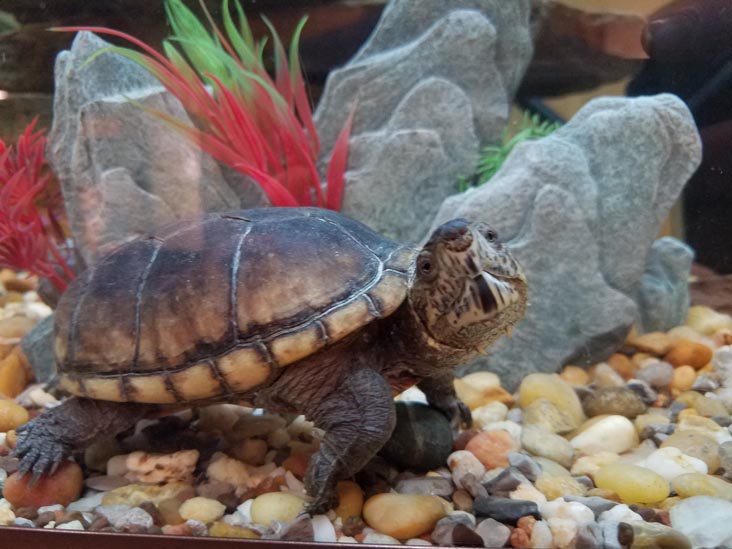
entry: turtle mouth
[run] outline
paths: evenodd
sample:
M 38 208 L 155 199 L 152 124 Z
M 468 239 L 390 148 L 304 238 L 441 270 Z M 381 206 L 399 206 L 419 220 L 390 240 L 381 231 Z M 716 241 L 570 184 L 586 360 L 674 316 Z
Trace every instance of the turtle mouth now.
M 509 276 L 504 274 L 497 274 L 483 270 L 474 277 L 471 286 L 471 293 L 474 293 L 474 303 L 486 314 L 493 314 L 498 313 L 521 300 L 521 294 L 516 282 L 520 281 L 525 284 L 526 280 L 524 275 L 520 271 L 513 276 Z

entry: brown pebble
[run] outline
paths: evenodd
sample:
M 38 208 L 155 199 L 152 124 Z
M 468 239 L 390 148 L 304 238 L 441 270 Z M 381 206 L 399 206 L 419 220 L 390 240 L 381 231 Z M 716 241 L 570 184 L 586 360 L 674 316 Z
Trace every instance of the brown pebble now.
M 481 432 L 479 429 L 468 429 L 461 432 L 455 437 L 453 444 L 453 451 L 459 451 L 464 450 L 470 440 L 476 435 Z
M 16 517 L 35 521 L 38 517 L 38 508 L 31 506 L 22 506 L 24 507 L 19 507 L 15 509 L 15 513 Z
M 303 479 L 305 475 L 312 453 L 294 453 L 284 460 L 282 466 L 293 474 L 297 479 Z
M 101 531 L 106 528 L 110 528 L 110 524 L 107 519 L 103 516 L 96 516 L 90 525 L 87 531 Z
M 467 491 L 462 489 L 458 489 L 453 493 L 452 497 L 453 505 L 457 510 L 472 513 L 473 507 L 473 498 Z
M 519 518 L 517 522 L 517 527 L 525 531 L 530 538 L 534 526 L 537 521 L 536 518 L 530 515 L 528 515 Z
M 710 348 L 703 344 L 683 339 L 675 342 L 669 352 L 665 355 L 664 360 L 670 363 L 675 367 L 687 365 L 692 367 L 697 370 L 702 368 L 711 361 L 713 352 Z
M 277 492 L 281 492 L 280 487 L 287 484 L 284 476 L 278 476 L 276 477 L 267 477 L 255 487 L 254 493 L 255 497 L 266 493 Z
M 26 475 L 21 478 L 17 472 L 9 476 L 3 486 L 3 497 L 15 506 L 34 506 L 38 507 L 55 504 L 67 505 L 79 497 L 83 488 L 83 474 L 81 468 L 75 463 L 70 460 L 61 464 L 53 475 L 44 476 L 31 487 L 32 475 Z
M 586 370 L 580 367 L 571 365 L 566 365 L 559 375 L 567 384 L 574 386 L 582 386 L 588 384 L 590 380 L 589 375 Z
M 362 518 L 358 516 L 350 516 L 344 520 L 341 529 L 344 535 L 349 536 L 353 536 L 361 534 L 366 525 Z
M 633 378 L 638 368 L 631 360 L 630 358 L 623 354 L 619 353 L 615 353 L 609 357 L 606 361 L 612 368 L 626 380 Z
M 166 524 L 165 520 L 162 514 L 153 502 L 147 501 L 148 502 L 143 502 L 137 506 L 148 513 L 153 519 L 153 524 L 160 526 Z
M 52 511 L 45 511 L 39 514 L 38 515 L 35 521 L 38 527 L 43 527 L 52 521 L 56 521 L 56 514 Z
M 530 538 L 526 531 L 520 528 L 515 528 L 511 533 L 509 540 L 511 547 L 518 548 L 530 548 L 531 546 Z
M 5 444 L 10 450 L 15 449 L 17 441 L 17 435 L 16 430 L 12 429 L 8 431 L 7 431 L 6 435 Z
M 157 506 L 158 511 L 161 515 L 161 519 L 164 524 L 173 525 L 181 524 L 186 521 L 179 515 L 179 510 L 182 503 L 178 498 L 169 498 L 161 501 Z

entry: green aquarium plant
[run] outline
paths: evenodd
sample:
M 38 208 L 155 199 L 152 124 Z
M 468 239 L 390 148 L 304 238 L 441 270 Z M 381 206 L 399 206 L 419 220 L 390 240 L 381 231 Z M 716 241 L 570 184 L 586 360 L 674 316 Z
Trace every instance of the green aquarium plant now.
M 348 118 L 334 146 L 323 190 L 316 165 L 321 150 L 299 61 L 298 43 L 306 18 L 302 19 L 296 29 L 290 45 L 289 57 L 275 29 L 267 19 L 263 18 L 271 33 L 274 55 L 274 78 L 266 71 L 264 60 L 266 40 L 256 41 L 238 0 L 233 2 L 236 19 L 231 15 L 229 0 L 224 0 L 222 6 L 223 30 L 216 25 L 202 1 L 201 7 L 209 23 L 209 30 L 181 0 L 165 0 L 165 7 L 172 34 L 163 44 L 164 55 L 131 35 L 104 27 L 65 27 L 54 30 L 87 31 L 123 38 L 143 51 L 114 46 L 101 51 L 113 51 L 134 60 L 156 77 L 168 91 L 180 101 L 195 123 L 190 125 L 167 113 L 143 105 L 139 106 L 163 120 L 221 162 L 250 177 L 260 185 L 274 206 L 310 205 L 339 210 L 342 201 L 348 144 L 353 111 Z
M 504 132 L 501 143 L 497 145 L 488 146 L 482 149 L 474 174 L 471 178 L 461 177 L 458 181 L 458 189 L 462 192 L 473 186 L 477 186 L 483 184 L 495 175 L 516 145 L 523 141 L 545 137 L 559 128 L 561 124 L 545 120 L 537 114 L 532 114 L 525 112 L 517 132 L 511 137 L 507 128 Z
M 0 267 L 26 271 L 48 279 L 59 291 L 63 291 L 75 275 L 68 262 L 69 249 L 66 245 L 62 196 L 57 181 L 48 167 L 44 153 L 46 138 L 43 130 L 35 130 L 35 118 L 18 138 L 15 144 L 7 144 L 0 138 Z

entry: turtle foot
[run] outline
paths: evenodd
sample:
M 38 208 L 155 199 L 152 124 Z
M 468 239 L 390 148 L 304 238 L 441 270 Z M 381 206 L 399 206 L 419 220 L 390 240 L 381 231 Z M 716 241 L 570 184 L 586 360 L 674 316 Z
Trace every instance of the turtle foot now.
M 14 455 L 20 459 L 19 470 L 21 477 L 29 473 L 33 475 L 32 483 L 36 482 L 45 474 L 53 474 L 60 464 L 71 456 L 73 449 L 53 435 L 53 430 L 48 428 L 47 422 L 43 421 L 43 415 L 18 428 L 17 432 L 18 436 Z

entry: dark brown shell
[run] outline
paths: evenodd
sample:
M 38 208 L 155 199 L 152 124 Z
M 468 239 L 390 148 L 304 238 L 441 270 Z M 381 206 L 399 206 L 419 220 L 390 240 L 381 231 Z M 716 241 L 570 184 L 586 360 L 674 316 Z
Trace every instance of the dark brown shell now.
M 166 378 L 158 384 L 177 394 L 176 400 L 204 397 L 251 388 L 237 377 L 227 388 L 227 378 L 234 369 L 260 368 L 264 374 L 308 355 L 348 335 L 373 320 L 390 315 L 406 297 L 409 270 L 415 251 L 385 238 L 365 226 L 334 212 L 311 208 L 275 208 L 206 215 L 197 221 L 176 223 L 151 236 L 125 244 L 75 280 L 61 298 L 56 313 L 56 357 L 66 388 L 78 394 L 113 400 L 157 401 L 144 378 L 156 375 Z M 104 394 L 88 394 L 83 379 L 106 378 L 113 384 Z M 171 377 L 181 373 L 178 383 L 191 385 L 191 391 L 171 389 Z M 198 371 L 211 371 L 220 384 L 205 384 Z M 115 381 L 114 377 L 124 377 L 128 383 Z

